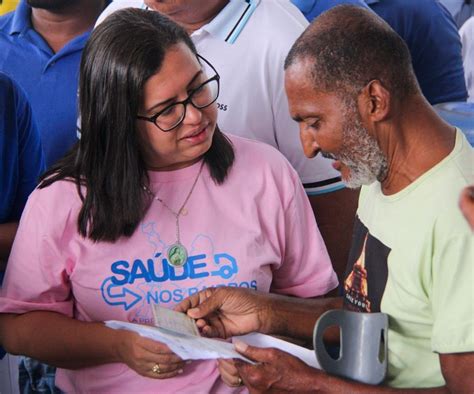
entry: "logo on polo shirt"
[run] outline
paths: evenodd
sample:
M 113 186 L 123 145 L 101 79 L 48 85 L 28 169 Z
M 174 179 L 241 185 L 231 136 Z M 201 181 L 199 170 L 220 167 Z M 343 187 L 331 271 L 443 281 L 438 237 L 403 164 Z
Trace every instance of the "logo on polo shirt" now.
M 225 112 L 226 110 L 227 112 L 228 106 L 227 104 L 223 104 L 218 102 L 217 104 L 217 108 L 220 110 Z

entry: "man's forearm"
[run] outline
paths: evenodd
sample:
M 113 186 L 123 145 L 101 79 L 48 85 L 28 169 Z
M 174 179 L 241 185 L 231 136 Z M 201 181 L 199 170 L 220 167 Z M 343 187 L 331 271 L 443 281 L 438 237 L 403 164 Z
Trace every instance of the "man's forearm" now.
M 267 312 L 268 316 L 267 325 L 264 330 L 269 334 L 286 336 L 306 340 L 312 340 L 314 326 L 318 318 L 325 312 L 332 309 L 338 309 L 342 308 L 342 297 L 327 298 L 305 299 L 269 295 L 269 300 L 267 304 Z
M 117 350 L 121 340 L 121 336 L 127 335 L 126 331 L 109 329 L 101 323 L 81 322 L 53 312 L 34 311 L 20 315 L 8 314 L 0 314 L 0 333 L 1 343 L 8 353 L 26 355 L 58 367 L 70 369 L 75 369 L 107 363 L 120 362 Z

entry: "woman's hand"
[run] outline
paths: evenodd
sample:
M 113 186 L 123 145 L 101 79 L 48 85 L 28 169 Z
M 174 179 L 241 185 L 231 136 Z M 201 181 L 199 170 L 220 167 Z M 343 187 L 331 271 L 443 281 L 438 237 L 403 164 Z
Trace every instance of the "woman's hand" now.
M 118 348 L 119 359 L 140 375 L 156 379 L 164 379 L 173 377 L 183 373 L 184 361 L 170 350 L 167 345 L 141 336 L 134 332 L 121 330 L 121 337 Z
M 240 376 L 233 360 L 229 359 L 218 359 L 218 366 L 221 377 L 225 384 L 231 387 L 238 387 L 243 385 L 243 381 Z

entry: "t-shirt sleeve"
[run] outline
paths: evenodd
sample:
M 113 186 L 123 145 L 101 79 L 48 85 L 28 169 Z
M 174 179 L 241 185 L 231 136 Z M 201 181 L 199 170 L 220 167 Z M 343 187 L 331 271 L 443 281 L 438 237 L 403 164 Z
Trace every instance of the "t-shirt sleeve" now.
M 447 240 L 435 253 L 433 260 L 433 284 L 431 297 L 434 321 L 431 345 L 433 351 L 440 353 L 453 353 L 474 351 L 474 288 L 473 284 L 474 276 L 474 242 L 473 237 L 466 223 L 462 223 L 461 227 L 466 229 L 461 235 L 459 231 L 452 233 Z
M 8 262 L 2 289 L 0 291 L 0 313 L 15 313 L 19 314 L 37 310 L 54 311 L 72 317 L 73 307 L 67 264 L 60 252 L 61 244 L 61 226 L 51 226 L 50 216 L 54 215 L 53 208 L 55 200 L 48 201 L 43 197 L 49 197 L 48 190 L 51 186 L 45 189 L 37 189 L 31 194 L 21 218 L 18 230 Z
M 295 173 L 293 180 L 294 191 L 285 213 L 285 245 L 284 258 L 280 267 L 273 272 L 273 279 L 271 288 L 272 292 L 308 298 L 322 295 L 335 288 L 338 284 L 337 277 L 334 271 L 325 245 L 318 228 L 307 196 Z

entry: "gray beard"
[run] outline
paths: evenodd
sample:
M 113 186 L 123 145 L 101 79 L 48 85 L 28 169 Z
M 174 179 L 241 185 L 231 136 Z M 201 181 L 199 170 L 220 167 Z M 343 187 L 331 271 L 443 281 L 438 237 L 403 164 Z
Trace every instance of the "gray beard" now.
M 374 138 L 370 136 L 367 130 L 362 124 L 358 112 L 346 117 L 346 120 L 351 118 L 356 120 L 350 121 L 346 121 L 343 127 L 343 146 L 338 155 L 338 159 L 350 169 L 349 179 L 343 179 L 343 181 L 348 188 L 356 189 L 364 185 L 369 185 L 376 181 L 382 182 L 386 178 L 388 171 L 388 166 L 387 159 Z

